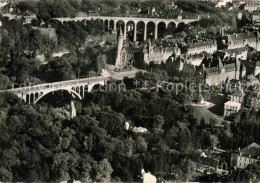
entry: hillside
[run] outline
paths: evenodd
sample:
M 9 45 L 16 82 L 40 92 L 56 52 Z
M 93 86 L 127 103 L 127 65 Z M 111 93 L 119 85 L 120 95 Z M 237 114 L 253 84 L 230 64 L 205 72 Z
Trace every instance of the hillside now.
M 205 107 L 197 106 L 192 107 L 194 108 L 194 115 L 197 119 L 199 121 L 203 118 L 204 118 L 206 123 L 209 124 L 211 119 L 216 120 L 220 119 L 219 118 L 219 117 L 211 112 Z

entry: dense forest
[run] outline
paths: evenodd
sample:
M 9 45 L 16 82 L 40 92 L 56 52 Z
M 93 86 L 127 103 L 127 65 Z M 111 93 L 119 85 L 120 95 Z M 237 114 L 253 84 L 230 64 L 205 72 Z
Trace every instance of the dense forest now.
M 9 21 L 5 18 L 0 18 L 3 25 L 0 30 L 1 39 L 0 40 L 1 45 L 0 50 L 0 81 L 1 79 L 0 89 L 10 88 L 13 81 L 18 84 L 23 83 L 27 84 L 32 83 L 51 82 L 65 80 L 74 79 L 81 77 L 89 77 L 98 75 L 105 66 L 107 59 L 106 53 L 112 48 L 102 47 L 98 45 L 88 45 L 80 49 L 85 42 L 88 36 L 96 36 L 103 35 L 105 31 L 102 23 L 91 21 L 87 24 L 81 23 L 70 22 L 66 24 L 62 24 L 57 21 L 51 21 L 49 25 L 55 28 L 57 40 L 40 33 L 39 29 L 34 29 L 30 26 L 24 26 L 21 22 L 14 20 Z M 71 53 L 66 54 L 59 58 L 60 57 L 53 58 L 52 55 L 55 52 L 61 51 L 66 48 Z M 37 54 L 44 54 L 45 58 L 45 65 L 36 58 Z
M 143 90 L 137 88 L 125 91 L 88 93 L 84 101 L 76 103 L 77 117 L 70 119 L 66 119 L 47 103 L 40 103 L 36 105 L 26 105 L 17 97 L 8 93 L 0 93 L 0 111 L 1 115 L 0 122 L 0 180 L 5 181 L 56 181 L 73 179 L 82 180 L 106 181 L 111 179 L 116 180 L 129 181 L 140 180 L 140 170 L 144 168 L 156 175 L 159 180 L 163 179 L 185 181 L 194 180 L 194 162 L 199 163 L 201 158 L 199 149 L 209 149 L 217 146 L 227 150 L 237 149 L 239 147 L 244 147 L 253 142 L 260 143 L 259 129 L 260 131 L 260 112 L 242 111 L 232 119 L 231 124 L 227 123 L 219 125 L 213 120 L 206 124 L 205 119 L 197 120 L 194 115 L 193 107 L 183 104 L 183 98 L 186 93 L 158 92 L 151 89 Z M 151 82 L 158 79 L 165 79 L 166 73 L 155 72 L 146 74 L 138 73 L 135 79 L 147 79 Z M 148 129 L 148 133 L 136 133 L 123 129 L 126 121 L 130 122 L 131 126 L 141 126 Z M 244 180 L 254 177 L 259 177 L 259 168 L 249 166 L 246 170 L 252 174 L 244 173 Z M 123 79 L 128 88 L 132 88 L 131 79 Z M 228 177 L 229 181 L 236 180 L 237 175 Z

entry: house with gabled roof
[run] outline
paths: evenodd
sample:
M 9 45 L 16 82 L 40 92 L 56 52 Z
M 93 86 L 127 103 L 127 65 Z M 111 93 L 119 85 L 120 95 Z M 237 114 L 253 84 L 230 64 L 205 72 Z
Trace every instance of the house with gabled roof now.
M 231 166 L 235 168 L 236 169 L 241 169 L 245 168 L 249 165 L 255 163 L 259 163 L 260 159 L 260 145 L 256 143 L 253 143 L 248 146 L 240 150 L 240 147 L 237 152 L 232 153 L 231 158 Z

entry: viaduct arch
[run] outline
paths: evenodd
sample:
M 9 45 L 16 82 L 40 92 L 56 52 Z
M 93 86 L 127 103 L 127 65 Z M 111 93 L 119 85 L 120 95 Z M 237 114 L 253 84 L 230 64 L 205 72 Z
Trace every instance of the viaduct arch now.
M 179 24 L 183 25 L 198 21 L 201 18 L 199 17 L 196 19 L 183 19 L 179 17 L 178 19 L 167 19 L 153 18 L 133 17 L 116 17 L 96 16 L 83 16 L 85 17 L 65 18 L 54 18 L 57 20 L 62 22 L 62 23 L 70 21 L 79 21 L 86 20 L 84 21 L 91 20 L 102 20 L 105 25 L 108 29 L 112 28 L 115 32 L 116 31 L 118 22 L 124 22 L 123 25 L 122 29 L 124 32 L 124 39 L 126 39 L 127 29 L 127 25 L 131 22 L 135 23 L 134 24 L 134 30 L 133 41 L 137 41 L 137 25 L 140 21 L 144 23 L 144 29 L 143 40 L 147 40 L 147 24 L 151 22 L 155 24 L 153 32 L 154 36 L 154 40 L 158 38 L 158 27 L 159 23 L 164 23 L 166 27 L 166 29 L 168 28 L 169 24 L 174 24 L 176 28 L 177 28 Z

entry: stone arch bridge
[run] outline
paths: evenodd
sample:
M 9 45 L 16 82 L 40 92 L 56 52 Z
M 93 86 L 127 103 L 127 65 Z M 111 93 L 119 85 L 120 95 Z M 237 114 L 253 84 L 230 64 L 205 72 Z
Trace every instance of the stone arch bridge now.
M 198 21 L 200 19 L 199 15 L 197 19 L 183 19 L 180 17 L 177 19 L 169 19 L 153 18 L 133 17 L 119 17 L 99 16 L 82 16 L 84 17 L 66 18 L 56 18 L 54 19 L 61 21 L 63 24 L 63 22 L 74 21 L 76 21 L 74 22 L 86 20 L 84 21 L 91 20 L 101 20 L 105 23 L 106 21 L 109 29 L 113 23 L 112 29 L 116 31 L 116 26 L 119 21 L 123 22 L 124 38 L 125 40 L 126 38 L 126 32 L 128 27 L 127 26 L 129 22 L 133 23 L 133 27 L 132 27 L 134 32 L 133 41 L 137 41 L 137 24 L 141 22 L 145 25 L 144 26 L 143 40 L 147 40 L 147 27 L 148 23 L 153 23 L 154 25 L 154 39 L 158 39 L 158 25 L 161 23 L 165 24 L 166 29 L 169 26 L 167 25 L 174 24 L 177 28 L 179 24 L 189 24 L 189 23 Z
M 35 104 L 45 96 L 50 93 L 57 91 L 64 90 L 71 94 L 74 97 L 80 99 L 80 100 L 84 98 L 85 91 L 86 92 L 91 92 L 95 86 L 99 85 L 100 86 L 104 86 L 109 78 L 107 77 L 99 77 L 95 78 L 89 78 L 83 79 L 73 80 L 58 82 L 42 84 L 31 86 L 17 88 L 6 90 L 7 92 L 11 92 L 15 94 L 29 104 Z

